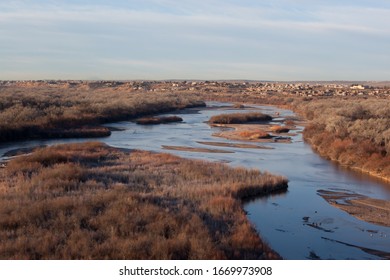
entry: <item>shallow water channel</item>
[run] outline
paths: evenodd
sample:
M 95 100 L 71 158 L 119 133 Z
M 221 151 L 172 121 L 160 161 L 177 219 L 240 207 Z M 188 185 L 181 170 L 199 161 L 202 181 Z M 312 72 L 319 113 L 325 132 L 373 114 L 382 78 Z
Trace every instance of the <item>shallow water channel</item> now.
M 226 162 L 231 165 L 265 170 L 286 176 L 289 180 L 289 187 L 287 192 L 253 200 L 245 204 L 249 219 L 253 223 L 263 239 L 285 259 L 390 259 L 390 227 L 379 226 L 359 220 L 345 212 L 332 206 L 316 193 L 321 190 L 347 191 L 375 198 L 390 200 L 390 185 L 363 174 L 339 167 L 333 163 L 323 159 L 313 152 L 310 146 L 302 141 L 302 135 L 298 133 L 292 137 L 292 143 L 262 143 L 258 145 L 271 147 L 275 149 L 259 149 L 210 146 L 198 143 L 202 141 L 236 143 L 242 142 L 213 137 L 212 133 L 220 131 L 220 128 L 211 128 L 206 122 L 211 116 L 222 113 L 243 112 L 239 109 L 234 109 L 225 103 L 209 102 L 207 108 L 200 109 L 190 109 L 174 113 L 183 118 L 184 122 L 158 125 L 138 125 L 133 122 L 122 122 L 110 124 L 106 126 L 124 129 L 123 131 L 113 131 L 111 137 L 94 139 L 116 147 L 174 153 L 184 157 Z M 9 150 L 34 146 L 73 142 L 90 141 L 92 139 L 62 139 L 35 141 L 17 142 L 0 146 L 0 157 Z M 162 145 L 194 147 L 225 150 L 233 153 L 216 153 L 163 150 Z M 250 109 L 273 115 L 278 112 L 280 117 L 293 115 L 293 112 L 270 106 L 254 106 Z

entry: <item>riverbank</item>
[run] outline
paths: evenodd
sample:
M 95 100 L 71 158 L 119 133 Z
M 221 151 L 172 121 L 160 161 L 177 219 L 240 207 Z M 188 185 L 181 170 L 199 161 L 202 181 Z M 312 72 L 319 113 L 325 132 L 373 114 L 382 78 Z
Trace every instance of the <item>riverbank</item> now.
M 227 102 L 249 102 L 260 105 L 271 105 L 292 110 L 304 119 L 304 123 L 296 122 L 305 126 L 303 133 L 304 140 L 321 156 L 342 165 L 388 182 L 390 182 L 390 117 L 388 108 L 390 104 L 390 98 L 364 97 L 351 96 L 347 97 L 287 97 L 275 95 L 268 98 L 251 94 L 244 95 L 247 101 L 244 101 L 243 96 L 236 94 L 230 95 L 216 95 L 213 99 Z M 238 133 L 228 131 L 221 133 L 226 135 L 231 139 L 246 140 Z M 266 129 L 262 129 L 265 138 L 267 134 Z M 257 141 L 269 141 L 269 139 L 261 139 Z
M 286 201 L 291 201 L 294 193 L 293 189 L 298 191 L 299 195 L 295 195 L 298 201 L 294 201 L 286 211 L 284 197 L 281 204 L 277 195 L 266 196 L 273 203 L 263 203 L 264 207 L 252 211 L 248 211 L 246 217 L 256 224 L 258 230 L 271 246 L 286 258 L 306 258 L 310 249 L 307 245 L 309 238 L 313 248 L 318 245 L 323 246 L 324 250 L 316 248 L 316 254 L 322 258 L 365 258 L 370 256 L 357 254 L 345 248 L 340 248 L 340 254 L 334 255 L 327 254 L 330 243 L 318 235 L 321 240 L 315 240 L 317 228 L 309 227 L 304 228 L 299 222 L 304 217 L 309 216 L 315 218 L 314 222 L 320 222 L 325 219 L 315 216 L 319 203 L 309 204 L 317 199 L 327 206 L 321 205 L 325 211 L 332 207 L 314 192 L 314 197 L 310 196 L 310 192 L 299 192 L 301 187 L 342 188 L 347 188 L 338 181 L 349 172 L 339 172 L 331 173 L 335 170 L 327 168 L 329 164 L 315 156 L 307 145 L 303 145 L 300 136 L 294 137 L 292 145 L 268 145 L 274 147 L 274 151 L 261 150 L 248 146 L 246 146 L 254 151 L 240 151 L 239 147 L 225 145 L 227 150 L 234 151 L 234 153 L 215 153 L 211 155 L 199 153 L 188 153 L 184 151 L 171 151 L 184 156 L 215 160 L 222 162 L 229 162 L 234 166 L 245 166 L 271 170 L 278 174 L 284 174 L 291 178 L 290 191 L 280 196 L 286 197 Z M 132 122 L 125 122 L 111 126 L 125 129 L 120 133 L 113 133 L 111 137 L 102 140 L 115 147 L 147 149 L 161 151 L 162 145 L 169 145 L 176 144 L 181 147 L 196 147 L 199 142 L 215 142 L 215 138 L 210 137 L 212 131 L 205 122 L 214 114 L 227 113 L 233 109 L 223 104 L 223 109 L 209 108 L 200 111 L 192 110 L 178 113 L 185 120 L 181 123 L 151 127 L 139 126 Z M 360 228 L 365 228 L 367 233 L 373 226 L 364 224 L 360 227 L 356 227 L 357 221 L 351 216 L 347 218 L 353 226 L 338 223 L 340 214 L 346 216 L 344 212 L 335 210 L 338 214 L 329 216 L 332 220 L 335 219 L 335 226 L 326 228 L 333 231 L 330 238 L 342 240 L 342 235 L 338 236 L 337 232 L 346 229 L 354 242 L 350 241 L 351 244 L 363 244 L 367 248 L 371 248 L 371 237 L 367 238 L 360 233 Z M 372 187 L 372 182 L 368 179 L 361 184 L 358 180 L 348 180 L 348 188 L 371 196 Z M 264 111 L 286 116 L 286 121 L 293 117 L 291 112 L 286 112 L 275 108 L 271 110 L 264 107 Z M 287 234 L 294 234 L 294 250 L 290 246 L 291 240 Z M 293 220 L 298 222 L 291 223 L 292 217 L 282 218 L 285 212 L 295 216 Z M 386 250 L 386 241 L 377 240 L 381 245 L 383 250 Z M 269 222 L 276 214 L 278 218 L 275 225 Z M 378 229 L 378 235 L 383 232 L 390 236 L 386 229 Z M 260 212 L 266 213 L 262 218 L 255 216 Z M 308 170 L 308 172 L 295 172 L 298 170 Z M 280 212 L 273 212 L 276 208 L 280 208 Z M 379 193 L 377 197 L 381 197 L 384 193 Z M 310 203 L 301 203 L 302 199 Z M 17 144 L 12 146 L 13 149 L 17 148 Z M 301 209 L 296 205 L 303 205 Z M 278 236 L 275 241 L 273 236 Z M 254 146 L 258 143 L 250 143 Z M 53 143 L 48 141 L 49 146 Z M 321 173 L 324 169 L 326 174 Z M 300 183 L 296 183 L 298 178 Z
M 349 97 L 301 96 L 278 94 L 265 95 L 231 90 L 216 92 L 193 93 L 177 91 L 162 91 L 155 87 L 152 91 L 142 87 L 133 88 L 128 84 L 120 82 L 93 82 L 67 83 L 22 82 L 0 87 L 0 142 L 5 142 L 28 139 L 105 137 L 111 135 L 111 129 L 100 125 L 104 123 L 138 118 L 195 106 L 205 106 L 204 100 L 212 100 L 264 104 L 269 104 L 294 110 L 311 122 L 305 129 L 304 138 L 321 156 L 390 182 L 389 138 L 390 120 L 387 108 L 390 102 L 388 98 L 348 96 Z M 272 142 L 275 138 L 270 137 L 266 127 L 253 131 L 223 132 L 221 136 L 233 140 L 255 140 L 259 142 Z M 245 108 L 242 104 L 238 104 L 236 109 Z M 285 141 L 282 136 L 278 141 Z
M 224 164 L 184 159 L 172 155 L 119 149 L 99 143 L 84 143 L 53 146 L 39 149 L 30 154 L 12 159 L 0 171 L 0 212 L 2 216 L 0 223 L 0 259 L 271 259 L 280 258 L 260 238 L 248 220 L 242 208 L 242 199 L 266 194 L 287 189 L 287 180 L 283 177 L 241 168 L 231 168 Z
M 309 101 L 302 100 L 293 103 L 292 108 L 309 120 L 308 124 L 303 133 L 304 140 L 308 142 L 313 148 L 317 152 L 323 157 L 343 165 L 389 182 L 390 178 L 390 116 L 388 108 L 390 104 L 389 98 L 372 98 L 333 98 L 313 99 Z
M 307 143 L 311 145 L 312 149 L 317 153 L 324 158 L 333 162 L 341 166 L 352 170 L 356 172 L 363 173 L 381 180 L 385 182 L 390 182 L 390 175 L 383 173 L 383 166 L 381 169 L 381 165 L 384 165 L 387 170 L 390 167 L 386 163 L 382 164 L 381 161 L 388 161 L 387 157 L 383 157 L 378 155 L 375 155 L 367 157 L 360 157 L 354 154 L 354 150 L 352 147 L 348 147 L 348 150 L 342 147 L 343 154 L 342 157 L 334 155 L 336 149 L 338 149 L 337 145 L 343 145 L 348 142 L 353 143 L 348 141 L 348 139 L 344 142 L 328 143 L 326 137 L 320 141 L 324 141 L 324 144 L 316 143 L 314 138 L 311 136 L 307 136 L 308 131 L 304 132 L 304 139 Z M 318 138 L 322 137 L 319 135 L 313 137 Z M 346 144 L 351 146 L 351 144 Z M 356 144 L 355 147 L 359 144 Z
M 348 192 L 319 190 L 318 194 L 322 197 L 329 203 L 335 207 L 347 212 L 357 218 L 367 222 L 372 223 L 379 225 L 390 227 L 390 201 L 370 198 L 365 196 L 354 193 Z
M 195 96 L 175 93 L 131 92 L 127 89 L 122 89 L 107 87 L 87 88 L 79 87 L 69 88 L 43 86 L 34 87 L 13 86 L 0 88 L 0 143 L 18 140 L 34 139 L 77 138 L 105 137 L 111 135 L 111 129 L 102 126 L 103 123 L 122 121 L 174 111 L 180 109 L 205 106 L 205 103 Z M 179 121 L 174 118 L 166 118 L 160 121 Z

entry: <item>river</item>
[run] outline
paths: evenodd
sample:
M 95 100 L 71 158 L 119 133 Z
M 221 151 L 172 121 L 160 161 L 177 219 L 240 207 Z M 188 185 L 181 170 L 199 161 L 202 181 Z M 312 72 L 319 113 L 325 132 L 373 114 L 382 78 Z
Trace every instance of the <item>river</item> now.
M 362 221 L 332 206 L 318 194 L 319 190 L 347 191 L 375 198 L 390 200 L 390 185 L 363 174 L 342 168 L 314 153 L 309 145 L 303 142 L 301 132 L 304 127 L 298 127 L 297 135 L 292 137 L 292 143 L 267 143 L 261 145 L 271 147 L 275 149 L 254 149 L 231 147 L 215 147 L 197 143 L 204 141 L 235 143 L 241 142 L 212 137 L 212 133 L 220 131 L 220 128 L 212 128 L 205 122 L 213 115 L 229 112 L 242 112 L 242 110 L 231 108 L 229 103 L 209 102 L 207 108 L 197 109 L 189 109 L 174 113 L 183 118 L 183 122 L 158 125 L 138 125 L 133 122 L 122 122 L 107 124 L 107 126 L 124 129 L 120 131 L 113 131 L 110 137 L 93 139 L 115 147 L 173 153 L 183 157 L 225 162 L 233 166 L 241 166 L 263 170 L 286 176 L 289 180 L 288 192 L 253 200 L 244 204 L 249 218 L 263 239 L 285 259 L 377 259 L 390 258 L 390 227 L 380 226 Z M 41 145 L 50 145 L 60 143 L 91 141 L 91 139 L 60 139 L 56 140 L 26 141 L 0 145 L 0 156 L 10 150 Z M 234 153 L 213 153 L 164 150 L 161 145 L 167 145 L 195 147 L 226 150 Z M 251 110 L 259 111 L 273 115 L 277 111 L 281 117 L 295 115 L 292 111 L 269 106 L 253 106 Z

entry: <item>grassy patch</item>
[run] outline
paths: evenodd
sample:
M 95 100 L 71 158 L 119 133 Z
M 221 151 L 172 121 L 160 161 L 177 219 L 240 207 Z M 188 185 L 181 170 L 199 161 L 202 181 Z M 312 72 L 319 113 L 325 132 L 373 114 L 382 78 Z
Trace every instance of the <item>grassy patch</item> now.
M 32 88 L 16 87 L 6 87 L 1 89 L 0 100 L 0 142 L 38 138 L 79 137 L 98 137 L 111 135 L 107 128 L 99 127 L 100 124 L 137 118 L 147 115 L 163 113 L 180 109 L 198 106 L 205 106 L 204 102 L 199 100 L 199 98 L 184 94 L 160 93 L 143 92 L 139 93 L 111 88 L 84 89 L 81 87 L 64 89 L 41 86 Z M 178 121 L 177 117 L 163 121 Z
M 287 180 L 282 177 L 243 168 L 232 168 L 223 164 L 189 160 L 166 154 L 159 154 L 142 151 L 125 151 L 109 147 L 100 143 L 86 143 L 55 146 L 39 149 L 31 154 L 12 159 L 5 168 L 0 168 L 0 259 L 246 259 L 279 258 L 276 254 L 263 243 L 249 222 L 242 208 L 241 199 L 287 189 Z
M 151 125 L 169 123 L 177 122 L 181 122 L 184 120 L 180 117 L 176 116 L 165 116 L 161 117 L 148 117 L 137 119 L 136 123 L 142 125 Z
M 213 116 L 210 118 L 209 123 L 214 124 L 240 124 L 254 122 L 258 122 L 271 121 L 272 117 L 268 115 L 260 113 L 235 113 L 233 114 L 224 114 Z
M 243 130 L 245 131 L 241 131 L 238 133 L 240 137 L 251 140 L 256 139 L 269 139 L 272 137 L 266 131 L 260 130 L 255 130 L 247 131 Z
M 271 126 L 270 129 L 272 132 L 279 133 L 287 133 L 291 130 L 288 127 L 276 125 L 275 126 Z

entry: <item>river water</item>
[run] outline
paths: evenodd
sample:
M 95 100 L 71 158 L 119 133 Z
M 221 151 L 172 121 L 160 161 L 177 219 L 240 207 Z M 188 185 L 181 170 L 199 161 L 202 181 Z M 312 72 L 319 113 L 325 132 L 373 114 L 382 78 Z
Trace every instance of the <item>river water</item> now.
M 317 194 L 317 190 L 347 191 L 375 198 L 390 200 L 390 185 L 363 174 L 344 169 L 318 156 L 302 139 L 302 135 L 298 132 L 292 139 L 292 143 L 271 143 L 261 144 L 275 149 L 256 149 L 208 146 L 196 142 L 205 141 L 236 143 L 241 142 L 212 137 L 212 133 L 220 131 L 220 128 L 212 128 L 205 122 L 213 115 L 224 113 L 242 112 L 242 110 L 232 108 L 226 103 L 209 102 L 207 108 L 200 109 L 191 109 L 174 113 L 184 119 L 182 123 L 143 126 L 130 122 L 120 122 L 106 125 L 125 130 L 114 131 L 110 137 L 93 139 L 116 147 L 174 153 L 183 157 L 226 162 L 231 165 L 259 169 L 286 176 L 289 180 L 289 187 L 287 192 L 254 200 L 244 205 L 250 219 L 263 239 L 285 259 L 377 259 L 390 258 L 390 227 L 379 226 L 359 220 L 345 212 L 332 206 Z M 91 141 L 91 139 L 62 139 L 58 140 L 27 141 L 0 145 L 0 157 L 9 150 L 40 145 L 50 145 L 60 143 Z M 162 145 L 184 146 L 226 150 L 234 153 L 209 153 L 163 150 Z M 259 111 L 272 115 L 278 112 L 280 117 L 295 115 L 290 111 L 268 106 L 253 106 L 251 110 Z

